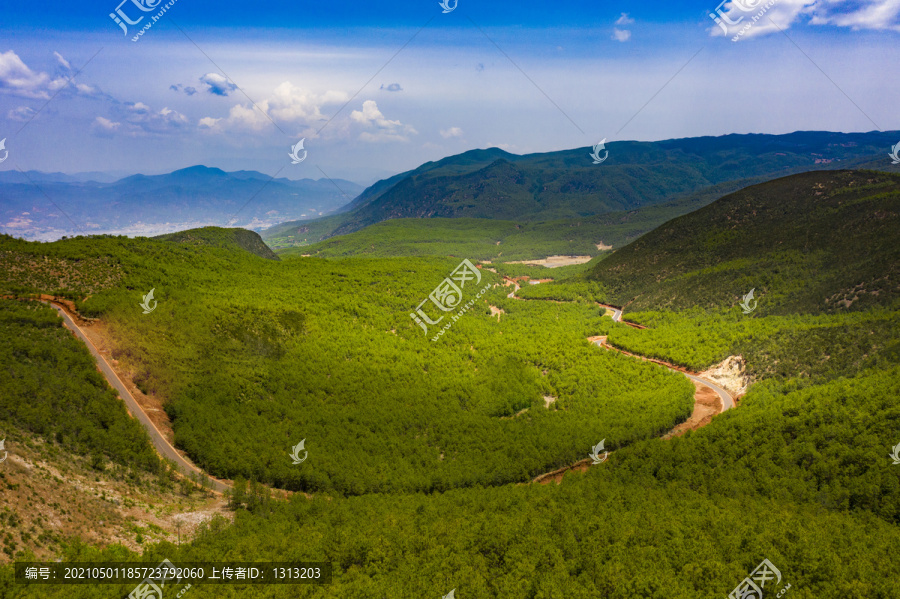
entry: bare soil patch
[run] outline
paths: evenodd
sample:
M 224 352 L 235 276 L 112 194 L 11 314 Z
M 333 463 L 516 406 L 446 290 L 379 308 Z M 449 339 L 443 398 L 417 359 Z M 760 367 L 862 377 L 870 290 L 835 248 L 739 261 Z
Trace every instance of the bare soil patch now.
M 0 466 L 0 514 L 9 535 L 0 558 L 0 563 L 8 563 L 18 551 L 31 550 L 37 559 L 55 558 L 62 545 L 76 538 L 103 547 L 117 542 L 138 553 L 146 543 L 164 540 L 177 542 L 179 531 L 182 543 L 191 540 L 200 524 L 218 515 L 232 520 L 223 497 L 196 491 L 186 496 L 177 491 L 177 484 L 168 491 L 161 491 L 152 475 L 142 473 L 140 481 L 126 480 L 120 467 L 107 462 L 102 472 L 92 469 L 87 458 L 71 455 L 58 445 L 26 433 L 17 433 L 7 441 L 8 458 Z
M 554 268 L 563 266 L 567 266 L 585 263 L 591 260 L 593 256 L 563 256 L 551 256 L 547 258 L 522 261 L 511 261 L 506 264 L 520 264 L 540 266 L 544 266 L 548 268 Z
M 710 388 L 696 381 L 692 381 L 695 386 L 695 402 L 693 412 L 689 419 L 678 425 L 662 437 L 662 439 L 668 439 L 680 436 L 689 430 L 696 430 L 710 423 L 714 416 L 721 412 L 722 408 L 722 401 L 718 394 Z
M 744 395 L 753 382 L 753 377 L 746 372 L 746 363 L 742 356 L 730 356 L 721 362 L 700 373 L 700 376 L 717 384 L 726 390 L 735 397 Z
M 576 463 L 539 476 L 531 482 L 541 484 L 549 484 L 553 482 L 557 484 L 561 484 L 565 474 L 569 472 L 583 472 L 587 470 L 591 467 L 593 460 L 590 458 L 586 458 Z

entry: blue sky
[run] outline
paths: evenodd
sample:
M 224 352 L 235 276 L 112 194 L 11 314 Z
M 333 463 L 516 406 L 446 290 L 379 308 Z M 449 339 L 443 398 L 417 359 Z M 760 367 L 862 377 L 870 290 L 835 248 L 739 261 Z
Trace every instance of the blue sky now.
M 783 133 L 798 130 L 872 131 L 900 129 L 899 94 L 900 1 L 737 0 L 721 5 L 716 2 L 480 2 L 462 0 L 446 15 L 436 0 L 409 2 L 305 2 L 225 3 L 206 0 L 178 0 L 134 42 L 133 38 L 169 0 L 144 0 L 34 3 L 13 0 L 4 7 L 0 45 L 0 133 L 11 156 L 0 167 L 68 172 L 161 173 L 201 163 L 229 170 L 249 169 L 291 178 L 341 177 L 362 183 L 472 148 L 496 146 L 518 153 L 551 151 L 625 139 L 649 140 L 733 133 Z M 289 147 L 306 137 L 307 160 L 292 166 Z M 127 36 L 109 15 L 117 9 L 137 25 L 127 25 Z

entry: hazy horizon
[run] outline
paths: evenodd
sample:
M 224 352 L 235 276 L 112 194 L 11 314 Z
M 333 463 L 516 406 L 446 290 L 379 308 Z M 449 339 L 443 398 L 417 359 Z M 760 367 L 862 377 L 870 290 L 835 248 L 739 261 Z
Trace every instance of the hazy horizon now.
M 123 14 L 139 23 L 123 30 L 111 17 L 117 3 L 17 5 L 8 9 L 6 31 L 14 35 L 0 50 L 0 133 L 11 156 L 0 169 L 72 172 L 107 171 L 158 174 L 197 164 L 229 170 L 252 170 L 292 179 L 329 177 L 368 182 L 474 148 L 498 147 L 517 154 L 553 151 L 627 139 L 643 141 L 749 132 L 779 134 L 800 130 L 865 131 L 900 129 L 900 119 L 893 107 L 900 85 L 894 53 L 900 33 L 900 8 L 882 0 L 864 3 L 831 2 L 804 8 L 805 2 L 780 0 L 736 42 L 732 40 L 753 18 L 734 5 L 700 1 L 688 7 L 662 4 L 596 6 L 583 2 L 557 4 L 552 11 L 533 1 L 479 5 L 463 1 L 445 15 L 436 1 L 372 7 L 346 3 L 301 8 L 280 1 L 248 12 L 212 3 L 177 1 L 133 43 L 137 33 L 165 3 L 150 1 L 153 11 L 141 12 L 130 3 L 119 5 Z M 303 137 L 310 160 L 291 165 L 289 150 Z M 727 37 L 711 17 L 717 9 L 737 23 Z

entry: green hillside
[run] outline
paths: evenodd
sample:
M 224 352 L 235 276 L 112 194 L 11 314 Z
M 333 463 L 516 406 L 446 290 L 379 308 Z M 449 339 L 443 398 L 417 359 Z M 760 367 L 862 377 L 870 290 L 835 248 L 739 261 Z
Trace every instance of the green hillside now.
M 38 434 L 49 440 L 54 440 L 68 452 L 92 456 L 98 465 L 109 459 L 122 466 L 138 470 L 157 471 L 161 466 L 151 447 L 146 433 L 136 421 L 130 418 L 124 406 L 95 367 L 92 356 L 64 327 L 55 310 L 43 304 L 0 299 L 0 352 L 5 376 L 0 377 L 0 426 L 7 430 L 13 428 Z
M 482 218 L 526 222 L 579 219 L 610 212 L 627 211 L 668 201 L 723 183 L 758 178 L 769 179 L 814 169 L 854 168 L 880 158 L 886 169 L 885 152 L 894 142 L 898 132 L 853 133 L 800 132 L 784 135 L 732 135 L 647 142 L 615 142 L 608 144 L 609 158 L 601 165 L 594 165 L 588 156 L 590 148 L 520 156 L 495 148 L 472 151 L 425 164 L 416 169 L 379 182 L 364 191 L 340 214 L 320 220 L 283 223 L 264 232 L 264 239 L 275 248 L 310 244 L 327 238 L 353 232 L 382 221 L 400 218 Z
M 577 459 L 582 447 L 596 443 L 598 417 L 612 447 L 655 436 L 688 416 L 691 386 L 677 376 L 594 350 L 583 340 L 602 313 L 588 306 L 572 305 L 548 313 L 540 304 L 509 311 L 502 324 L 490 316 L 489 304 L 506 298 L 498 275 L 484 271 L 479 288 L 489 287 L 480 301 L 436 343 L 436 326 L 426 336 L 409 315 L 459 263 L 460 259 L 263 260 L 251 254 L 199 245 L 119 238 L 82 239 L 46 244 L 7 240 L 3 248 L 24 261 L 48 251 L 84 256 L 116 255 L 125 274 L 120 283 L 77 303 L 83 313 L 105 320 L 116 342 L 113 356 L 127 367 L 148 391 L 166 399 L 177 443 L 198 465 L 223 478 L 242 476 L 287 489 L 350 494 L 427 491 L 524 481 Z M 284 457 L 303 438 L 318 457 L 300 470 Z M 138 302 L 151 287 L 159 304 L 151 315 L 143 315 Z M 639 388 L 616 388 L 612 381 L 642 370 Z M 644 407 L 647 418 L 635 422 L 630 413 L 636 402 Z M 558 398 L 548 410 L 543 397 Z M 532 345 L 529 355 L 517 350 Z
M 900 296 L 900 176 L 870 171 L 837 171 L 804 173 L 744 189 L 656 229 L 601 262 L 587 276 L 606 285 L 612 301 L 633 311 L 706 307 L 736 306 L 744 294 L 753 289 L 759 302 L 758 315 L 861 310 L 875 306 L 892 306 Z
M 627 307 L 627 319 L 649 327 L 643 331 L 606 321 L 599 330 L 613 345 L 646 356 L 665 360 L 701 371 L 731 356 L 742 356 L 748 374 L 754 378 L 820 382 L 851 375 L 865 368 L 885 367 L 900 360 L 898 301 L 898 243 L 900 239 L 900 176 L 868 171 L 839 171 L 797 175 L 741 190 L 691 214 L 673 220 L 569 279 L 521 290 L 520 297 L 580 301 L 599 299 Z M 740 304 L 751 288 L 755 292 L 745 311 Z
M 206 227 L 157 236 L 154 239 L 185 244 L 202 245 L 224 248 L 238 248 L 249 252 L 263 258 L 274 260 L 279 260 L 278 256 L 265 244 L 259 234 L 245 229 L 224 229 L 216 227 Z
M 608 247 L 618 248 L 669 220 L 702 207 L 724 195 L 758 181 L 742 180 L 712 186 L 660 205 L 575 219 L 541 222 L 514 221 L 465 218 L 393 219 L 375 224 L 353 233 L 337 236 L 315 244 L 278 250 L 280 256 L 348 257 L 353 256 L 389 257 L 394 256 L 460 256 L 496 262 L 535 259 L 556 255 L 581 255 L 596 256 L 606 253 Z M 269 238 L 274 247 L 290 241 Z

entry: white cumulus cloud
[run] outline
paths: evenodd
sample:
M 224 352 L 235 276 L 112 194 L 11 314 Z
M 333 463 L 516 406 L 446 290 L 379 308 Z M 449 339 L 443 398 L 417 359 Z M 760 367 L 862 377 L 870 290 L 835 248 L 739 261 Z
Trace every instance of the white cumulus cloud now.
M 327 120 L 322 111 L 323 107 L 344 103 L 349 97 L 346 93 L 338 91 L 329 91 L 322 93 L 317 93 L 297 87 L 289 82 L 284 82 L 275 88 L 272 95 L 254 105 L 249 103 L 232 106 L 227 117 L 204 117 L 199 120 L 198 126 L 219 133 L 234 130 L 258 132 L 272 126 L 272 121 L 307 126 Z
M 351 114 L 351 120 L 367 129 L 358 135 L 360 140 L 370 142 L 395 141 L 409 141 L 409 135 L 418 133 L 415 129 L 408 125 L 403 125 L 400 121 L 387 119 L 378 108 L 376 101 L 368 100 L 363 103 L 362 111 L 354 110 Z
M 61 90 L 67 87 L 68 78 L 74 76 L 74 72 L 69 62 L 57 52 L 53 52 L 58 64 L 57 76 L 52 76 L 44 72 L 37 72 L 28 67 L 14 51 L 10 50 L 4 53 L 0 53 L 0 92 L 20 97 L 42 100 L 47 100 Z M 101 95 L 100 90 L 93 86 L 72 81 L 67 90 L 85 96 L 95 97 Z
M 227 96 L 238 88 L 237 86 L 225 77 L 216 73 L 208 73 L 200 77 L 200 81 L 207 86 L 207 91 L 215 95 L 223 96 Z
M 51 95 L 65 85 L 66 80 L 62 78 L 53 79 L 46 73 L 33 71 L 11 50 L 0 54 L 0 91 L 22 97 L 36 99 L 49 99 Z
M 6 117 L 10 120 L 21 122 L 26 122 L 32 119 L 36 113 L 34 109 L 25 106 L 21 106 L 14 109 L 9 110 Z
M 190 123 L 186 116 L 167 107 L 157 111 L 142 102 L 129 102 L 116 105 L 112 110 L 115 120 L 104 117 L 96 117 L 92 125 L 92 133 L 102 137 L 108 137 L 118 133 L 133 137 L 165 134 L 184 129 Z
M 738 37 L 744 39 L 788 29 L 793 25 L 807 20 L 811 25 L 829 25 L 853 29 L 888 30 L 900 31 L 900 0 L 731 0 L 710 15 L 716 23 L 710 27 L 710 33 L 714 36 Z

